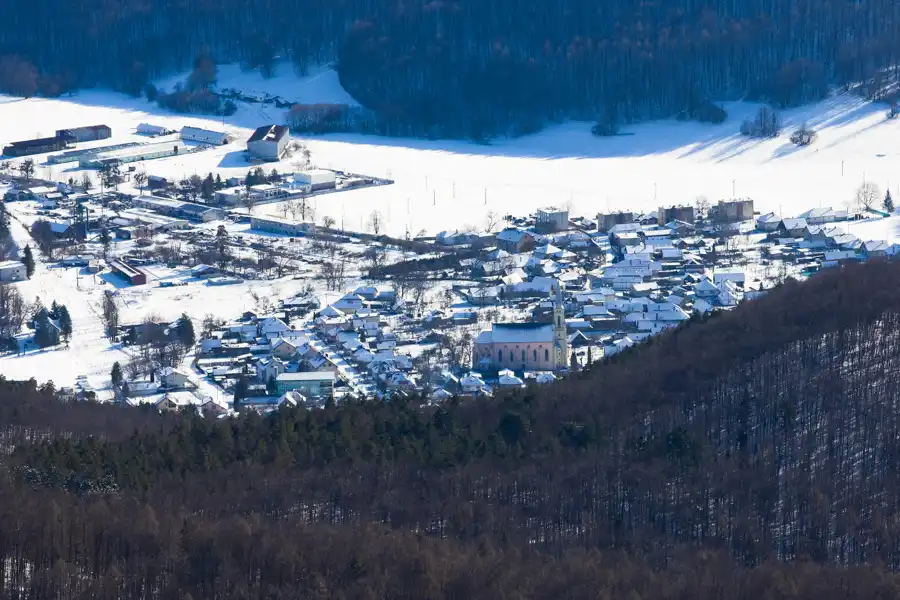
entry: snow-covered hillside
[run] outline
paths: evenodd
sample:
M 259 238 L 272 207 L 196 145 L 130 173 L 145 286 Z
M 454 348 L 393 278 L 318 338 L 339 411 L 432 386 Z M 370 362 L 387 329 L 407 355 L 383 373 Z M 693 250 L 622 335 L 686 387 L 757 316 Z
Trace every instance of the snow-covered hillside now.
M 663 204 L 691 202 L 701 194 L 714 201 L 734 194 L 755 198 L 757 210 L 795 214 L 815 206 L 844 206 L 864 179 L 897 192 L 900 185 L 900 121 L 886 121 L 884 106 L 866 103 L 852 95 L 838 95 L 821 103 L 782 113 L 786 131 L 776 140 L 754 141 L 738 135 L 741 120 L 753 114 L 758 106 L 741 102 L 727 105 L 729 120 L 718 126 L 668 120 L 626 127 L 622 136 L 602 139 L 590 135 L 590 124 L 574 122 L 553 126 L 535 135 L 483 145 L 451 141 L 425 141 L 342 134 L 309 140 L 315 166 L 393 178 L 396 185 L 330 195 L 317 199 L 317 219 L 330 215 L 349 229 L 361 229 L 375 209 L 384 216 L 389 234 L 484 226 L 487 212 L 522 214 L 545 205 L 570 205 L 574 214 L 590 215 L 610 209 L 649 210 Z M 0 98 L 0 142 L 51 134 L 58 128 L 105 122 L 114 129 L 113 141 L 140 139 L 132 133 L 139 122 L 148 121 L 177 129 L 188 124 L 228 130 L 237 136 L 235 144 L 191 155 L 149 162 L 144 166 L 149 173 L 178 177 L 215 171 L 223 175 L 247 172 L 242 143 L 256 125 L 282 121 L 284 111 L 270 106 L 241 104 L 237 113 L 224 121 L 169 113 L 148 102 L 97 89 L 61 99 L 32 99 Z M 272 81 L 234 67 L 220 68 L 220 86 L 275 93 L 313 103 L 348 100 L 333 72 L 326 69 L 304 78 L 295 78 L 284 66 Z M 820 132 L 817 142 L 799 149 L 787 140 L 790 130 L 805 121 Z M 59 167 L 40 169 L 37 174 L 62 179 L 79 174 Z M 294 168 L 289 162 L 272 165 L 280 171 Z

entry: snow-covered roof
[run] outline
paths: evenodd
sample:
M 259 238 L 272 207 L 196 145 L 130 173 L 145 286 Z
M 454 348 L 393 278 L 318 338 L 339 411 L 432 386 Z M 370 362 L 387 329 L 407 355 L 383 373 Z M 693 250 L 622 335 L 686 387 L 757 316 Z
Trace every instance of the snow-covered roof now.
M 496 323 L 492 325 L 491 340 L 494 343 L 539 343 L 552 342 L 554 339 L 554 332 L 551 324 L 543 323 Z

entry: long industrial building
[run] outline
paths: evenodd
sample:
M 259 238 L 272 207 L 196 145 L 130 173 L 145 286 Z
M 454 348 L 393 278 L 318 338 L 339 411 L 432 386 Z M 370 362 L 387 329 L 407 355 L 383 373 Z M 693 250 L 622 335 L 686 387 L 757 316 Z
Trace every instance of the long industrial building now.
M 301 221 L 271 217 L 265 217 L 251 216 L 251 229 L 267 232 L 296 236 L 300 236 L 315 232 L 315 223 L 308 221 Z
M 57 151 L 65 149 L 69 147 L 75 142 L 74 138 L 68 135 L 58 136 L 13 142 L 3 148 L 3 155 L 8 156 L 25 156 Z
M 48 156 L 47 162 L 51 164 L 59 164 L 71 162 L 78 162 L 87 157 L 96 155 L 101 153 L 140 146 L 141 144 L 137 142 L 130 142 L 125 143 L 86 149 L 68 151 Z
M 138 196 L 132 199 L 132 203 L 135 207 L 144 208 L 171 217 L 205 222 L 224 219 L 227 213 L 222 209 L 206 205 L 150 196 Z
M 81 142 L 101 140 L 110 138 L 112 133 L 111 128 L 106 125 L 94 125 L 58 130 L 56 131 L 56 137 L 68 136 L 72 137 L 76 142 Z
M 123 164 L 170 157 L 189 152 L 187 147 L 182 141 L 171 141 L 120 149 L 82 157 L 78 160 L 82 168 L 99 168 L 107 164 Z

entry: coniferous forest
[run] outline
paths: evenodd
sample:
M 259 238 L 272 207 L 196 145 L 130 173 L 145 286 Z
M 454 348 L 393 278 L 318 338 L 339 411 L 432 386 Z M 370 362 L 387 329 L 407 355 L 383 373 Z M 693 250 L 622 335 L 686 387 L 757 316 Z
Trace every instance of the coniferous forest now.
M 570 118 L 594 120 L 607 124 L 651 117 L 678 115 L 702 119 L 710 100 L 751 96 L 785 106 L 820 98 L 829 84 L 870 83 L 893 75 L 900 58 L 900 6 L 892 0 L 720 0 L 712 3 L 693 0 L 570 0 L 563 2 L 444 0 L 419 0 L 396 2 L 296 0 L 81 0 L 39 0 L 3 3 L 0 12 L 0 89 L 24 95 L 56 95 L 82 86 L 107 85 L 137 95 L 154 76 L 177 69 L 189 69 L 197 56 L 208 56 L 219 62 L 235 61 L 270 73 L 276 56 L 290 56 L 300 72 L 310 66 L 334 61 L 344 87 L 380 117 L 378 132 L 481 138 L 530 132 L 551 120 Z
M 826 271 L 801 284 L 790 280 L 765 296 L 724 313 L 690 322 L 549 387 L 529 388 L 505 397 L 428 406 L 414 400 L 348 402 L 319 409 L 291 408 L 266 416 L 214 419 L 63 400 L 49 386 L 0 381 L 0 598 L 465 598 L 792 599 L 900 597 L 900 310 L 900 261 L 875 261 Z

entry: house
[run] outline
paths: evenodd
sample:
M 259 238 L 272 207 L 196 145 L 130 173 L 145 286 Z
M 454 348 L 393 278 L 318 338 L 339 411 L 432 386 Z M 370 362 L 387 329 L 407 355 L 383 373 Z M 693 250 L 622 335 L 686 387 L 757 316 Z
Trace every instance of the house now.
M 190 387 L 194 387 L 194 384 L 189 373 L 179 368 L 166 367 L 159 371 L 159 380 L 161 387 L 168 389 L 184 389 Z
M 847 211 L 833 209 L 829 207 L 811 209 L 798 216 L 805 220 L 810 225 L 819 225 L 847 220 L 849 216 Z
M 475 395 L 483 393 L 487 387 L 480 374 L 472 372 L 460 379 L 460 389 L 463 394 L 471 395 Z
M 307 397 L 320 398 L 325 398 L 333 396 L 336 375 L 334 371 L 317 371 L 315 372 L 289 373 L 282 373 L 276 377 L 276 385 L 279 394 L 283 394 L 289 391 L 298 391 Z
M 520 253 L 529 251 L 535 247 L 535 240 L 534 235 L 529 232 L 515 228 L 507 228 L 500 232 L 496 236 L 496 243 L 497 247 L 511 253 Z
M 694 292 L 696 297 L 709 299 L 710 298 L 714 298 L 719 295 L 720 291 L 709 279 L 704 278 L 694 286 Z
M 265 319 L 258 324 L 258 329 L 259 335 L 266 337 L 270 339 L 277 338 L 290 331 L 290 327 L 281 320 L 275 317 L 272 317 Z
M 448 231 L 441 231 L 436 236 L 435 241 L 438 245 L 447 246 L 456 246 L 474 243 L 479 237 L 477 233 L 468 231 L 450 230 Z
M 773 232 L 777 230 L 779 225 L 782 221 L 781 217 L 773 212 L 771 212 L 757 218 L 756 223 L 757 229 L 764 232 Z
M 551 233 L 561 231 L 568 229 L 569 223 L 569 214 L 568 210 L 554 207 L 545 207 L 537 210 L 536 217 L 536 224 L 535 229 L 540 233 Z
M 514 372 L 508 369 L 503 369 L 498 374 L 498 386 L 502 388 L 520 388 L 525 387 L 524 381 L 520 378 L 516 376 Z
M 807 227 L 807 223 L 805 219 L 801 218 L 790 218 L 786 219 L 783 219 L 778 225 L 775 231 L 777 233 L 787 237 L 798 238 L 802 237 Z
M 0 261 L 0 283 L 5 282 L 12 282 L 25 280 L 27 277 L 27 271 L 25 266 L 22 262 L 11 260 L 6 261 Z
M 181 131 L 180 134 L 182 140 L 193 141 L 213 145 L 222 145 L 227 144 L 229 140 L 226 133 L 198 128 L 189 126 L 184 126 Z
M 271 354 L 275 357 L 286 360 L 289 360 L 297 354 L 298 349 L 297 345 L 283 338 L 279 338 L 272 342 L 271 349 Z
M 256 370 L 257 378 L 260 383 L 266 384 L 271 380 L 286 372 L 286 363 L 276 356 L 274 357 L 266 357 L 257 361 L 256 366 Z
M 890 244 L 882 240 L 876 240 L 874 241 L 868 241 L 862 244 L 861 255 L 867 258 L 872 258 L 885 256 Z
M 198 409 L 203 416 L 217 417 L 228 413 L 228 407 L 225 405 L 211 398 L 207 398 L 205 401 L 198 405 Z
M 713 276 L 713 281 L 714 285 L 718 285 L 725 281 L 731 281 L 742 286 L 745 283 L 746 275 L 742 269 L 738 269 L 715 269 Z
M 247 142 L 247 149 L 251 156 L 255 158 L 270 161 L 276 161 L 282 158 L 286 150 L 289 139 L 289 130 L 287 126 L 273 125 L 266 125 L 256 129 Z

